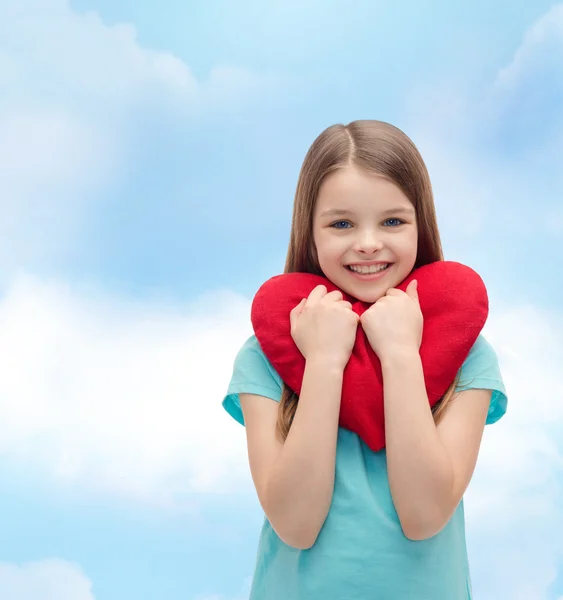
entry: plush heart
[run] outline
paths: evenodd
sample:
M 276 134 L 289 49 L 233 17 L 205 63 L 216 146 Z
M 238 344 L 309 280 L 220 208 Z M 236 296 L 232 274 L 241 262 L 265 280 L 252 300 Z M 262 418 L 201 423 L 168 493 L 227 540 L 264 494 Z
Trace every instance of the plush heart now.
M 430 405 L 434 406 L 449 388 L 486 322 L 488 315 L 488 298 L 485 286 L 479 275 L 469 267 L 450 261 L 438 261 L 417 269 L 397 287 L 404 291 L 411 280 L 417 279 L 419 300 L 424 319 L 423 335 L 420 351 L 425 377 L 425 383 Z M 338 289 L 324 277 L 305 273 L 290 273 L 273 277 L 263 284 L 254 297 L 251 312 L 251 319 L 256 337 L 264 353 L 283 381 L 296 393 L 300 393 L 306 361 L 291 338 L 289 312 L 320 283 L 330 291 Z M 385 447 L 383 386 L 381 363 L 372 349 L 363 330 L 359 324 L 354 349 L 344 373 L 339 426 L 358 434 L 372 451 L 379 451 Z M 360 315 L 370 306 L 345 295 L 345 299 L 352 302 L 354 311 Z

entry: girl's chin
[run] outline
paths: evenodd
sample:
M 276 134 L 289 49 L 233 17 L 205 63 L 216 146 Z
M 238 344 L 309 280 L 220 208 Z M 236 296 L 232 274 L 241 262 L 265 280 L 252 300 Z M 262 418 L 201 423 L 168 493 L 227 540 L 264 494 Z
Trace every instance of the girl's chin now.
M 386 295 L 387 291 L 393 287 L 395 287 L 387 282 L 383 282 L 378 285 L 368 286 L 372 288 L 367 290 L 365 284 L 358 286 L 350 286 L 346 293 L 359 301 L 369 304 L 373 304 Z
M 376 302 L 386 294 L 389 288 L 386 286 L 377 290 L 372 290 L 370 291 L 358 289 L 353 289 L 348 286 L 348 289 L 343 289 L 341 288 L 344 293 L 358 301 L 368 304 L 373 304 Z
M 367 304 L 373 304 L 375 303 L 381 298 L 385 295 L 386 291 L 383 293 L 374 294 L 368 295 L 364 294 L 359 297 L 356 298 L 357 300 Z
M 342 292 L 358 301 L 368 304 L 373 304 L 383 297 L 388 290 L 401 283 L 397 279 L 397 274 L 393 269 L 392 273 L 388 272 L 396 266 L 392 264 L 389 269 L 376 276 L 364 277 L 353 275 L 349 271 L 344 277 L 341 271 L 334 279 L 329 278 Z

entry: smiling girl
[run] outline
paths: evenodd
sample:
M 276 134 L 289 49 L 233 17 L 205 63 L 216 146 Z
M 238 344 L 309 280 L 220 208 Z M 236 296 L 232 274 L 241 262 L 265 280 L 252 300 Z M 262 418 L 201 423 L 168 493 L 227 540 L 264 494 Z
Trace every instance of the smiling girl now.
M 372 306 L 359 318 L 340 291 L 329 292 L 321 284 L 291 312 L 291 336 L 307 362 L 299 399 L 280 379 L 253 336 L 241 347 L 223 407 L 246 428 L 250 470 L 265 515 L 250 600 L 469 600 L 471 593 L 462 498 L 473 474 L 485 425 L 496 422 L 505 412 L 507 399 L 495 352 L 481 335 L 475 343 L 454 384 L 433 410 L 429 404 L 419 350 L 424 320 L 418 301 L 416 280 L 404 292 L 395 288 L 416 268 L 443 259 L 431 186 L 425 164 L 411 140 L 397 128 L 375 120 L 328 127 L 314 142 L 305 157 L 298 181 L 285 271 L 321 274 L 346 294 Z M 383 366 L 386 449 L 373 453 L 357 435 L 338 426 L 343 376 L 360 325 Z

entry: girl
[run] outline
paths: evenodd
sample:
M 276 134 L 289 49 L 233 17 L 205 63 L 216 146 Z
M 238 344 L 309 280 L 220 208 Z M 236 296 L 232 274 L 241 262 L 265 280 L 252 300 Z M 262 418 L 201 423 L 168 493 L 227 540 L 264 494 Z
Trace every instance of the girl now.
M 432 410 L 428 402 L 419 352 L 423 323 L 414 280 L 404 292 L 394 289 L 417 267 L 443 259 L 430 181 L 424 162 L 411 140 L 397 128 L 375 120 L 328 127 L 315 141 L 306 156 L 299 176 L 285 271 L 321 274 L 353 298 L 372 304 L 360 319 L 340 293 L 319 286 L 291 312 L 291 335 L 306 361 L 301 396 L 295 398 L 269 363 L 253 335 L 236 357 L 232 379 L 223 405 L 246 429 L 251 474 L 265 515 L 250 600 L 470 600 L 471 595 L 462 498 L 473 473 L 485 424 L 497 421 L 506 411 L 506 394 L 494 350 L 480 335 L 449 391 Z M 352 351 L 358 326 L 362 326 L 383 367 L 386 449 L 373 453 L 356 434 L 338 427 L 343 372 Z

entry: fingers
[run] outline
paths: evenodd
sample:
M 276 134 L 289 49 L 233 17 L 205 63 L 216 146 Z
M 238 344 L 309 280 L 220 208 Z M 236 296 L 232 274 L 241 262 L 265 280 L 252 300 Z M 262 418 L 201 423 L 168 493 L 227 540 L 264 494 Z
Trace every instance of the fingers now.
M 313 305 L 315 304 L 325 297 L 330 296 L 330 294 L 327 294 L 327 290 L 326 286 L 322 285 L 318 285 L 312 290 L 307 298 L 303 298 L 298 305 L 295 306 L 290 312 L 290 323 L 292 327 L 294 326 L 296 321 L 303 311 L 306 305 Z
M 290 312 L 290 325 L 292 332 L 295 328 L 298 320 L 306 307 L 311 307 L 317 304 L 321 301 L 326 301 L 334 303 L 343 308 L 351 312 L 355 317 L 357 323 L 360 318 L 358 314 L 354 312 L 351 302 L 344 300 L 342 291 L 336 290 L 327 293 L 327 288 L 323 285 L 319 285 L 312 290 L 307 298 L 303 298 Z
M 418 301 L 418 280 L 412 280 L 408 285 L 404 292 L 400 290 L 395 288 L 391 288 L 386 292 L 386 296 L 400 296 L 404 294 L 408 295 L 412 299 Z
M 337 290 L 336 290 L 326 294 L 325 299 L 338 302 L 343 301 L 343 295 L 341 291 Z
M 326 286 L 322 285 L 317 285 L 311 292 L 306 300 L 308 304 L 313 304 L 319 301 L 325 296 L 327 295 L 327 290 Z
M 343 293 L 339 290 L 328 292 L 326 286 L 322 285 L 318 285 L 312 290 L 307 298 L 303 298 L 298 305 L 294 307 L 290 313 L 290 318 L 294 319 L 299 316 L 307 305 L 311 306 L 322 300 L 338 303 L 352 311 L 352 305 L 350 302 L 343 299 Z
M 342 301 L 343 297 L 342 291 L 336 290 L 327 293 L 327 288 L 323 285 L 319 285 L 314 288 L 309 295 L 307 299 L 307 304 L 312 305 L 321 300 L 332 301 Z
M 404 292 L 401 290 L 394 288 L 390 288 L 386 293 L 385 295 L 388 296 L 401 296 Z

